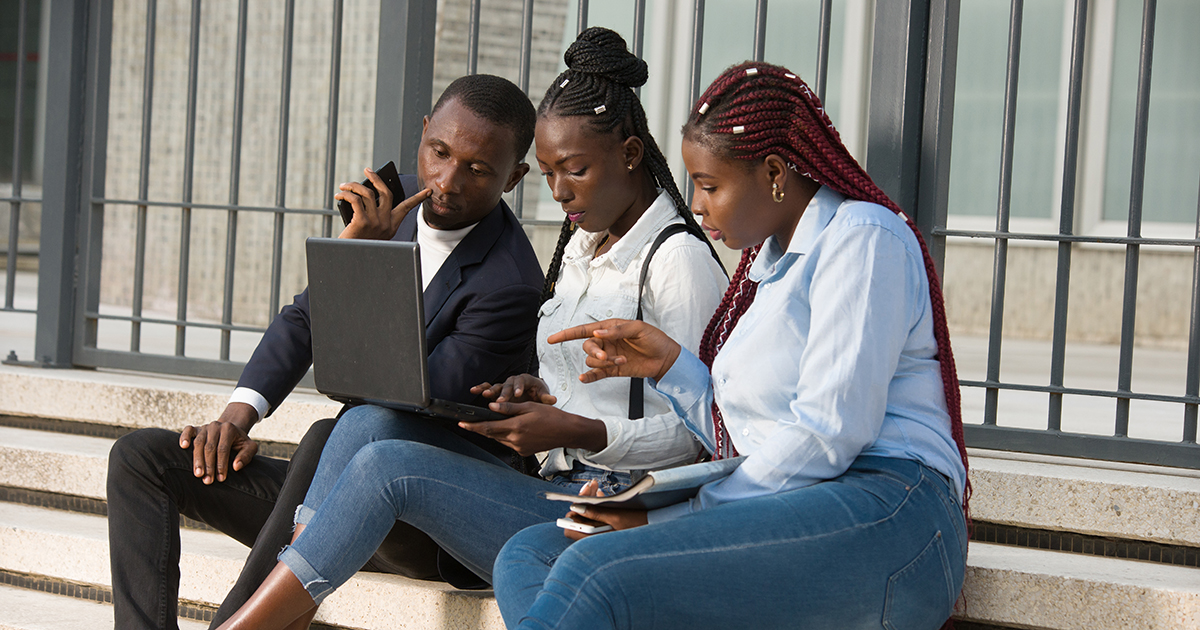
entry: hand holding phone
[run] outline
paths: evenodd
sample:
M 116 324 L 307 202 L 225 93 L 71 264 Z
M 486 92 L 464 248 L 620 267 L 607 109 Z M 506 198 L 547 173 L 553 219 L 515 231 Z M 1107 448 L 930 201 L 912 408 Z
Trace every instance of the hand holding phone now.
M 407 197 L 400 180 L 394 161 L 390 161 L 373 172 L 384 182 L 391 194 L 393 205 L 402 201 Z M 353 205 L 344 200 L 338 200 L 338 209 L 343 219 L 345 225 L 349 225 L 353 219 L 354 213 Z M 375 191 L 374 202 L 378 203 L 380 196 L 369 177 L 360 183 L 368 189 Z
M 594 525 L 577 521 L 567 517 L 557 519 L 556 524 L 561 528 L 578 532 L 585 534 L 594 534 L 610 531 L 614 528 L 611 525 L 603 524 Z

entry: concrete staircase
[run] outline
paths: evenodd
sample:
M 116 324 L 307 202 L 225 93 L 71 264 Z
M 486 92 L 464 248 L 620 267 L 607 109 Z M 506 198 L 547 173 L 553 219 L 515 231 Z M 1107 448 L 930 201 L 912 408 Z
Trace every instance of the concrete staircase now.
M 1095 628 L 1200 628 L 1200 472 L 989 452 L 972 452 L 976 538 L 1026 542 L 1025 546 L 972 541 L 959 627 L 970 629 L 1014 627 L 1056 629 Z M 0 630 L 112 628 L 106 520 L 102 517 L 107 453 L 114 439 L 131 428 L 156 426 L 173 429 L 215 418 L 227 401 L 229 383 L 99 371 L 56 371 L 0 365 Z M 458 591 L 438 583 L 410 581 L 396 576 L 361 573 L 323 604 L 317 622 L 329 628 L 503 628 L 491 591 Z M 233 583 L 248 550 L 217 532 L 184 528 L 180 613 L 205 620 Z M 312 392 L 297 392 L 271 417 L 254 429 L 257 440 L 285 445 L 297 442 L 311 422 L 334 414 L 339 406 Z M 182 629 L 205 628 L 208 622 L 181 618 Z

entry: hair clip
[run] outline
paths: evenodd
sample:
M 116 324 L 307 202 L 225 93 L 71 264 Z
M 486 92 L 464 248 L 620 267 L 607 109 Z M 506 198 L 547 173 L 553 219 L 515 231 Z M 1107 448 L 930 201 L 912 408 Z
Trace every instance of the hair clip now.
M 747 76 L 753 76 L 757 74 L 758 74 L 758 70 L 759 69 L 751 67 L 753 68 L 749 68 L 745 71 Z
M 705 103 L 702 103 L 698 110 L 698 114 L 702 115 L 706 113 L 709 107 L 709 103 L 707 102 L 703 102 Z
M 597 115 L 604 113 L 606 111 L 606 107 L 605 105 L 601 105 L 594 108 L 594 113 Z
M 739 126 L 734 126 L 732 129 L 732 133 L 736 135 L 736 134 L 740 134 L 744 133 L 745 129 L 745 127 L 741 125 L 737 125 Z
M 559 85 L 560 89 L 565 87 L 570 81 L 570 79 L 569 78 L 565 78 Z

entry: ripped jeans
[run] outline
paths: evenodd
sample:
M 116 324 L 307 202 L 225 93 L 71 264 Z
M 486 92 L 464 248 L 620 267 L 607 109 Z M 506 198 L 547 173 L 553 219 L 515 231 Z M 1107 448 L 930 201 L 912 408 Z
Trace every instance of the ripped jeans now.
M 522 630 L 557 628 L 575 630 L 626 628 L 669 630 L 688 628 L 762 628 L 934 630 L 950 616 L 964 578 L 967 535 L 963 512 L 955 491 L 944 476 L 912 460 L 860 456 L 841 477 L 804 488 L 731 502 L 665 522 L 591 536 L 573 544 L 551 525 L 535 525 L 513 536 L 495 561 L 495 595 L 507 627 Z
M 553 521 L 567 513 L 567 503 L 540 498 L 547 491 L 575 493 L 593 477 L 607 493 L 629 486 L 629 475 L 580 465 L 546 480 L 524 475 L 435 421 L 376 406 L 359 406 L 345 413 L 329 439 L 303 505 L 297 509 L 296 522 L 307 526 L 295 542 L 280 553 L 278 558 L 293 572 L 317 603 L 352 576 L 367 561 L 398 519 L 427 533 L 444 550 L 490 584 L 494 558 L 510 536 L 528 526 Z

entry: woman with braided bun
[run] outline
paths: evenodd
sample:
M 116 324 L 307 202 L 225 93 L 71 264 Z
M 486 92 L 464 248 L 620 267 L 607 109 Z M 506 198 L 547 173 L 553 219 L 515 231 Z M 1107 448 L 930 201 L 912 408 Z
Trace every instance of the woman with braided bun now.
M 490 437 L 525 455 L 549 451 L 538 477 L 524 475 L 478 449 L 447 427 L 380 407 L 360 406 L 343 415 L 328 441 L 310 489 L 296 516 L 296 535 L 263 585 L 222 628 L 306 628 L 321 601 L 362 567 L 398 520 L 418 528 L 484 582 L 490 582 L 494 558 L 508 537 L 529 525 L 554 521 L 562 512 L 561 504 L 541 497 L 544 492 L 616 492 L 647 470 L 694 462 L 700 449 L 667 397 L 638 379 L 618 379 L 585 386 L 574 377 L 586 367 L 579 347 L 549 346 L 544 338 L 563 327 L 614 317 L 642 317 L 695 349 L 728 281 L 706 237 L 685 205 L 664 159 L 647 127 L 644 111 L 633 89 L 647 81 L 647 65 L 628 51 L 624 39 L 608 29 L 593 28 L 583 32 L 564 54 L 568 68 L 552 83 L 539 107 L 535 137 L 537 160 L 554 197 L 567 214 L 542 295 L 537 348 L 541 378 L 527 373 L 497 384 L 483 383 L 470 390 L 491 400 L 491 408 L 510 417 L 503 420 L 461 424 L 457 427 Z
M 570 541 L 551 527 L 535 525 L 510 538 L 495 562 L 494 582 L 499 605 L 509 628 L 705 628 L 934 629 L 948 622 L 964 577 L 967 538 L 964 502 L 969 493 L 957 382 L 937 274 L 919 231 L 850 156 L 809 86 L 782 67 L 748 62 L 725 70 L 696 103 L 684 128 L 683 157 L 696 190 L 692 208 L 712 237 L 745 254 L 702 343 L 699 358 L 645 321 L 609 320 L 560 331 L 549 342 L 583 341 L 589 369 L 579 377 L 583 383 L 630 376 L 649 378 L 683 413 L 688 426 L 716 458 L 745 456 L 729 476 L 702 486 L 694 499 L 648 512 L 576 505 L 572 511 L 616 529 Z

